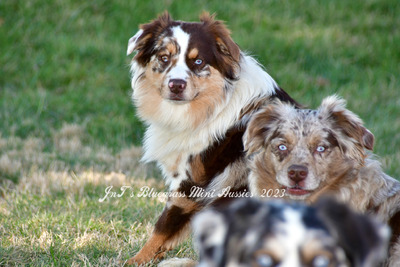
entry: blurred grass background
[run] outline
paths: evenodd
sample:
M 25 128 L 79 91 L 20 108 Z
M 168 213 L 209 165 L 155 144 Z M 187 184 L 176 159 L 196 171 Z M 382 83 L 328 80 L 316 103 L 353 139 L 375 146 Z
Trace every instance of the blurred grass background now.
M 265 0 L 173 1 L 106 0 L 90 1 L 64 0 L 1 0 L 0 5 L 0 242 L 0 265 L 117 265 L 135 253 L 143 243 L 154 220 L 153 214 L 161 210 L 163 204 L 158 201 L 134 201 L 126 196 L 99 204 L 98 200 L 107 186 L 135 185 L 152 184 L 163 191 L 159 183 L 143 178 L 158 176 L 152 168 L 145 168 L 138 163 L 143 126 L 136 117 L 130 100 L 129 59 L 126 55 L 127 40 L 138 31 L 138 24 L 149 22 L 166 9 L 175 19 L 196 21 L 202 10 L 217 14 L 217 18 L 226 21 L 234 39 L 242 49 L 254 55 L 285 90 L 300 102 L 314 108 L 328 95 L 335 93 L 347 99 L 349 108 L 359 115 L 376 137 L 375 153 L 379 156 L 385 171 L 396 178 L 400 175 L 400 18 L 400 5 L 397 0 L 295 0 L 269 1 Z M 194 256 L 192 251 L 181 246 L 170 255 Z

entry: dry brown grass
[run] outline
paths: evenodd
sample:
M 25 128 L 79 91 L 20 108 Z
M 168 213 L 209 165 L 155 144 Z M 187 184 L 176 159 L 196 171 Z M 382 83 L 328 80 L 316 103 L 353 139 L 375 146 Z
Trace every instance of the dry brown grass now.
M 0 192 L 0 265 L 28 264 L 33 262 L 33 265 L 51 265 L 55 262 L 75 266 L 89 265 L 118 266 L 142 246 L 152 231 L 156 215 L 161 211 L 165 198 L 143 198 L 137 199 L 126 194 L 119 198 L 110 198 L 103 202 L 98 202 L 105 194 L 105 188 L 112 186 L 117 193 L 122 186 L 130 186 L 135 193 L 143 186 L 149 186 L 159 191 L 165 191 L 159 178 L 146 178 L 149 174 L 156 173 L 153 166 L 145 166 L 140 163 L 141 148 L 133 146 L 114 152 L 104 147 L 92 147 L 85 143 L 85 128 L 79 125 L 71 125 L 65 124 L 60 130 L 53 133 L 51 150 L 46 149 L 46 141 L 35 137 L 25 139 L 0 137 L 0 173 L 1 177 Z M 185 245 L 180 253 L 194 253 Z

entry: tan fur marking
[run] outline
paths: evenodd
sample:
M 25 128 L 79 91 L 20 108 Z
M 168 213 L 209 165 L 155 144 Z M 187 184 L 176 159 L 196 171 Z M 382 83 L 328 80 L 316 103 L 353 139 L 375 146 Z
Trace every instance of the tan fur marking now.
M 155 230 L 150 237 L 138 254 L 137 254 L 127 262 L 127 265 L 131 265 L 136 264 L 140 265 L 151 261 L 152 259 L 157 260 L 163 258 L 165 254 L 165 252 L 169 250 L 174 247 L 184 239 L 185 239 L 190 232 L 190 224 L 186 224 L 181 230 L 173 235 L 175 236 L 169 237 L 165 234 L 159 233 Z M 200 209 L 199 204 L 191 200 L 184 197 L 172 197 L 168 199 L 169 206 L 176 206 L 182 209 L 183 213 L 191 213 L 199 209 Z
M 332 252 L 328 251 L 327 250 L 323 248 L 322 240 L 319 237 L 318 239 L 314 239 L 307 242 L 306 244 L 302 245 L 301 250 L 303 261 L 303 262 L 307 264 L 311 264 L 313 260 L 316 256 L 323 256 L 329 259 L 333 258 Z
M 190 199 L 183 197 L 172 197 L 174 198 L 170 198 L 169 202 L 174 205 L 182 209 L 184 213 L 189 213 L 194 211 L 200 208 L 200 205 L 196 202 Z
M 193 181 L 197 184 L 202 185 L 206 182 L 205 172 L 204 165 L 201 159 L 200 155 L 196 155 L 193 159 L 191 163 L 192 177 Z
M 138 88 L 140 96 L 140 102 L 136 103 L 138 112 L 141 117 L 148 118 L 152 118 L 157 117 L 160 111 L 158 107 L 160 106 L 162 99 L 160 93 L 160 88 L 161 84 L 160 80 L 162 77 L 162 75 L 156 72 L 151 71 L 151 68 L 147 68 L 145 74 L 146 77 L 145 82 L 143 81 L 141 86 Z
M 225 93 L 223 88 L 224 84 L 223 78 L 217 70 L 210 66 L 211 75 L 207 79 L 199 77 L 193 77 L 194 88 L 199 88 L 199 93 L 197 97 L 190 102 L 190 108 L 188 114 L 191 118 L 192 122 L 192 126 L 194 129 L 198 127 L 203 123 L 212 115 L 214 110 L 216 106 L 225 100 Z
M 171 167 L 170 165 L 169 171 L 172 173 L 176 173 L 178 170 L 179 165 L 181 162 L 182 158 L 182 154 L 179 154 L 176 159 L 174 164 Z
M 193 48 L 188 54 L 188 58 L 190 59 L 194 59 L 197 58 L 197 57 L 199 53 L 198 49 L 197 48 Z
M 278 262 L 280 262 L 285 256 L 285 252 L 282 248 L 281 244 L 276 240 L 274 238 L 270 238 L 270 240 L 266 241 L 266 245 L 263 249 L 259 250 L 254 253 L 254 258 L 257 258 L 263 255 L 267 255 L 271 257 L 274 260 Z
M 257 194 L 259 195 L 263 194 L 263 189 L 267 190 L 270 189 L 280 189 L 282 186 L 276 181 L 275 176 L 276 178 L 276 173 L 275 173 L 271 163 L 268 159 L 269 158 L 265 158 L 265 160 L 257 160 L 253 163 L 252 168 L 252 170 L 256 173 L 256 177 L 263 177 L 263 179 L 257 179 L 256 182 L 257 190 Z M 259 158 L 264 158 L 260 155 L 261 157 Z
M 162 249 L 162 245 L 166 242 L 166 237 L 167 236 L 154 233 L 153 233 L 138 254 L 128 260 L 126 264 L 128 265 L 132 265 L 136 264 L 139 265 L 147 263 L 154 259 L 156 260 L 163 257 L 164 255 L 165 250 Z
M 171 53 L 169 54 L 173 55 L 177 54 L 177 49 L 176 45 L 172 43 L 168 43 L 166 46 L 166 49 Z

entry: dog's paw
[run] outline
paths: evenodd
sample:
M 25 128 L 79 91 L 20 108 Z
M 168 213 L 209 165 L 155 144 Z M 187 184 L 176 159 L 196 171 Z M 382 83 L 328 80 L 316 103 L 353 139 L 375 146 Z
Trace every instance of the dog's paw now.
M 159 267 L 193 267 L 197 266 L 198 263 L 195 261 L 191 259 L 187 258 L 173 258 L 171 259 L 165 260 L 159 263 L 158 266 Z
M 139 255 L 137 255 L 131 258 L 127 261 L 124 263 L 128 266 L 143 266 L 151 261 L 151 259 L 144 258 Z

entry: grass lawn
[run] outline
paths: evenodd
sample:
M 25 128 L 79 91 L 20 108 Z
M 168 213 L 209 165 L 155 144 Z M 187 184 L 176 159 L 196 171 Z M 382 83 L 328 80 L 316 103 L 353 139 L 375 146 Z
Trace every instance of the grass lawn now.
M 139 161 L 141 150 L 140 146 L 144 128 L 137 118 L 130 99 L 129 62 L 126 52 L 127 41 L 137 31 L 138 25 L 149 21 L 167 9 L 175 19 L 195 21 L 203 9 L 215 14 L 228 24 L 234 39 L 242 49 L 254 55 L 285 90 L 300 102 L 316 108 L 324 97 L 336 93 L 348 100 L 348 108 L 359 114 L 376 138 L 374 152 L 379 158 L 385 171 L 396 178 L 400 178 L 400 18 L 400 6 L 397 0 L 311 0 L 260 1 L 256 0 L 180 1 L 127 1 L 27 0 L 23 1 L 3 0 L 0 4 L 0 265 L 65 266 L 114 266 L 134 255 L 147 239 L 158 214 L 162 209 L 165 199 L 130 197 L 131 192 L 137 195 L 143 186 L 149 186 L 164 192 L 159 173 L 154 166 L 143 166 Z M 170 253 L 183 257 L 196 257 L 189 241 Z M 124 194 L 99 202 L 110 185 L 113 192 L 121 194 L 121 186 L 130 186 Z

